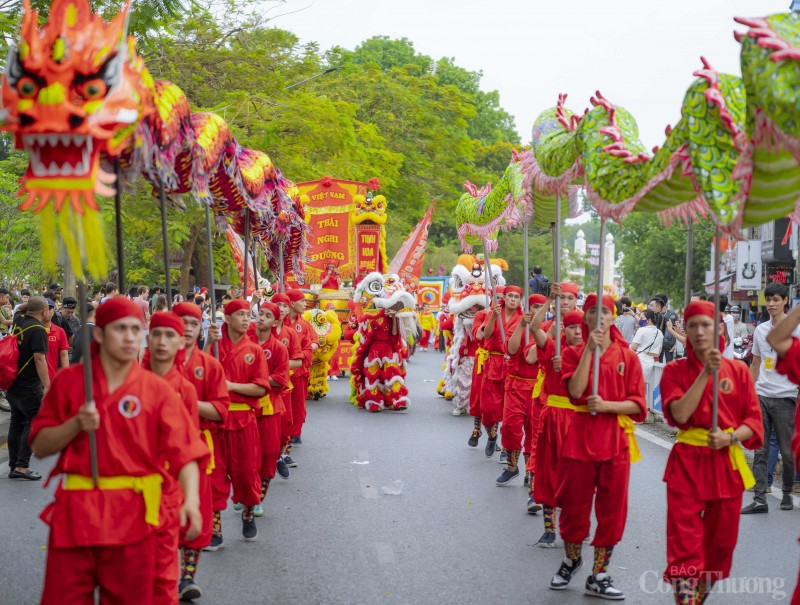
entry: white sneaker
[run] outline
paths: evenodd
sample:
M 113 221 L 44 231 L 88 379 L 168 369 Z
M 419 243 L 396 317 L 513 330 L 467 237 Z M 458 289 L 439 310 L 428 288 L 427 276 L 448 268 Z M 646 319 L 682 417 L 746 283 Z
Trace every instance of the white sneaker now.
M 608 600 L 624 600 L 625 596 L 623 592 L 617 589 L 613 586 L 612 579 L 607 573 L 601 573 L 591 576 L 587 579 L 585 589 L 585 594 Z
M 464 414 L 465 412 L 463 409 L 459 408 L 455 408 L 452 413 L 453 416 L 459 416 Z
M 334 375 L 333 375 L 329 378 L 333 381 L 337 381 L 339 380 L 338 376 Z

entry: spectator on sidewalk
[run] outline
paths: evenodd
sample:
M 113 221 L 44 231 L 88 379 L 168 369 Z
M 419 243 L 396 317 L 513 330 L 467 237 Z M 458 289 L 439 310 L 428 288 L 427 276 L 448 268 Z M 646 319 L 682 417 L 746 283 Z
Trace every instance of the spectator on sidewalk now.
M 747 327 L 747 324 L 741 321 L 741 308 L 738 304 L 731 307 L 731 315 L 733 319 L 733 338 L 747 338 L 749 335 L 749 331 Z
M 615 322 L 615 324 L 622 334 L 628 344 L 632 342 L 636 331 L 637 323 L 630 298 L 624 297 L 617 302 L 618 310 L 618 317 Z
M 10 331 L 13 324 L 13 313 L 8 309 L 9 297 L 9 291 L 4 288 L 0 288 L 0 337 L 6 336 Z
M 21 306 L 26 304 L 30 298 L 30 291 L 24 288 L 20 293 L 20 302 L 15 306 L 13 310 L 13 314 L 16 314 L 19 310 Z
M 550 280 L 543 275 L 541 266 L 536 265 L 530 273 L 529 288 L 529 292 L 531 295 L 536 294 L 542 294 L 546 296 L 549 291 Z
M 92 304 L 88 304 L 86 312 L 86 322 L 75 335 L 73 339 L 73 348 L 70 355 L 70 364 L 73 365 L 82 362 L 84 348 L 83 339 L 84 332 L 88 332 L 89 345 L 93 340 L 93 332 L 95 325 L 95 315 L 96 307 Z
M 655 372 L 654 365 L 660 355 L 663 344 L 663 335 L 659 329 L 655 326 L 656 315 L 652 310 L 648 309 L 644 311 L 644 316 L 646 320 L 646 325 L 638 329 L 630 345 L 631 350 L 635 351 L 640 361 L 642 368 L 644 380 L 650 391 L 655 387 Z
M 667 324 L 670 319 L 667 307 L 668 303 L 668 298 L 666 294 L 656 294 L 649 302 L 648 308 L 656 314 L 654 324 L 662 334 L 663 340 L 661 355 L 659 359 L 662 363 L 667 363 L 673 360 L 674 356 L 674 349 L 676 342 L 675 337 L 668 331 Z
M 49 316 L 48 303 L 43 297 L 35 296 L 26 300 L 26 312 L 23 318 L 15 325 L 13 334 L 18 340 L 19 352 L 17 376 L 7 392 L 7 399 L 11 408 L 11 416 L 8 437 L 10 477 L 37 481 L 41 479 L 41 474 L 29 469 L 31 450 L 29 443 L 29 435 L 31 423 L 39 410 L 44 393 L 50 385 L 47 361 L 48 343 L 48 335 L 44 325 L 45 318 Z
M 48 304 L 48 311 L 44 317 L 43 324 L 48 333 L 48 344 L 47 361 L 49 377 L 51 382 L 60 368 L 64 368 L 69 366 L 69 343 L 67 335 L 64 329 L 54 323 L 53 319 L 55 315 L 55 302 L 51 299 L 45 299 Z
M 753 361 L 750 369 L 755 382 L 755 388 L 761 405 L 765 436 L 774 430 L 783 461 L 782 484 L 783 496 L 780 504 L 781 510 L 793 510 L 793 503 L 791 495 L 795 473 L 795 467 L 791 444 L 794 431 L 794 421 L 798 388 L 787 377 L 776 372 L 777 353 L 767 341 L 767 336 L 771 331 L 785 316 L 785 308 L 789 301 L 789 291 L 787 285 L 771 282 L 765 289 L 766 308 L 771 320 L 759 325 L 754 333 L 753 344 Z M 767 471 L 770 445 L 768 437 L 761 448 L 755 452 L 753 471 L 756 480 L 753 502 L 742 509 L 742 514 L 767 513 L 766 491 L 768 486 Z M 795 330 L 794 336 L 800 336 L 800 328 Z

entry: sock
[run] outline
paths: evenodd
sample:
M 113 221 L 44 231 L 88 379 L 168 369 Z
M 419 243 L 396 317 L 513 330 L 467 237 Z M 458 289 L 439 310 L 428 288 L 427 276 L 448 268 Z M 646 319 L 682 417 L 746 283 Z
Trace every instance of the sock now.
M 488 429 L 488 435 L 490 440 L 496 440 L 497 438 L 498 428 L 498 424 L 494 424 L 491 428 Z
M 543 508 L 544 524 L 545 532 L 555 533 L 556 525 L 555 513 L 556 511 L 555 507 L 547 505 L 544 505 Z
M 696 596 L 697 584 L 697 580 L 693 578 L 677 578 L 673 580 L 673 587 L 676 605 L 696 605 L 697 601 Z
M 193 582 L 197 567 L 200 555 L 200 551 L 198 550 L 186 548 L 181 548 L 181 579 Z
M 262 478 L 261 481 L 261 502 L 263 502 L 265 498 L 268 491 L 271 480 L 272 479 L 266 478 Z
M 221 518 L 221 511 L 213 511 L 213 524 L 212 535 L 222 537 Z
M 613 552 L 613 546 L 604 547 L 600 546 L 596 546 L 594 550 L 594 555 L 593 576 L 602 573 L 607 573 L 611 556 Z
M 480 417 L 474 417 L 473 435 L 480 436 L 481 432 L 481 421 Z
M 565 551 L 567 556 L 570 560 L 574 562 L 581 558 L 582 544 L 580 543 L 573 543 L 565 542 Z
M 252 506 L 248 506 L 243 508 L 242 515 L 242 520 L 245 521 L 249 521 L 254 519 L 254 507 Z
M 534 498 L 534 482 L 535 478 L 533 473 L 530 474 L 529 486 L 529 490 L 528 494 L 530 498 Z
M 507 456 L 508 454 L 508 461 L 507 465 L 510 471 L 518 467 L 518 463 L 521 451 L 519 450 L 509 450 Z
M 697 605 L 703 605 L 712 591 L 714 584 L 714 580 L 709 580 L 702 578 L 697 581 L 697 599 L 696 601 Z
M 290 455 L 290 454 L 292 450 L 292 446 L 291 439 L 286 447 L 286 455 Z

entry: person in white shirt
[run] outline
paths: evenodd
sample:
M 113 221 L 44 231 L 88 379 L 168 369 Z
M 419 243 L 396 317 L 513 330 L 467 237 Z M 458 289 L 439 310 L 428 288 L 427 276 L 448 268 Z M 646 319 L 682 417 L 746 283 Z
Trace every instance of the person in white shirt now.
M 644 311 L 644 316 L 647 322 L 645 326 L 639 328 L 636 332 L 630 345 L 631 350 L 635 351 L 641 363 L 645 382 L 651 391 L 655 386 L 655 380 L 654 365 L 661 353 L 663 344 L 663 333 L 655 326 L 656 315 L 652 310 L 648 309 Z
M 719 300 L 719 308 L 722 312 L 722 316 L 726 329 L 726 334 L 723 334 L 726 344 L 721 356 L 726 359 L 734 359 L 734 346 L 733 342 L 734 336 L 734 319 L 731 313 L 731 309 L 729 305 L 728 297 L 725 295 L 720 295 Z
M 785 308 L 789 301 L 788 287 L 783 284 L 769 283 L 765 289 L 766 308 L 771 320 L 758 325 L 753 336 L 753 361 L 750 369 L 755 382 L 755 388 L 761 405 L 765 436 L 770 434 L 774 428 L 783 463 L 782 484 L 783 495 L 780 506 L 781 510 L 792 510 L 793 504 L 791 495 L 795 472 L 795 467 L 791 444 L 794 431 L 794 421 L 798 388 L 787 377 L 776 372 L 777 353 L 766 339 L 771 330 L 785 317 Z M 767 477 L 767 465 L 770 446 L 769 439 L 765 439 L 765 445 L 755 452 L 753 471 L 756 480 L 753 502 L 742 509 L 741 514 L 768 513 L 768 505 L 766 501 Z M 800 327 L 794 331 L 794 336 L 800 337 Z
M 731 307 L 731 315 L 733 318 L 733 338 L 745 338 L 749 336 L 749 331 L 746 323 L 741 321 L 741 308 L 738 304 Z

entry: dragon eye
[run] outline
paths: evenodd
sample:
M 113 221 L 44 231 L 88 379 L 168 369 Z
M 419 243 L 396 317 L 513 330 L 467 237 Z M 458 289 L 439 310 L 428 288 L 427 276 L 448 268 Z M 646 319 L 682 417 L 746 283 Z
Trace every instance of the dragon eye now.
M 80 92 L 84 99 L 91 100 L 99 99 L 104 97 L 107 91 L 106 83 L 102 79 L 96 78 L 81 85 Z
M 30 98 L 34 97 L 37 93 L 39 87 L 33 79 L 29 77 L 22 77 L 17 84 L 17 89 L 21 98 Z
M 373 281 L 371 281 L 368 285 L 368 290 L 371 292 L 376 292 L 374 293 L 380 292 L 382 288 L 382 284 L 377 280 Z

